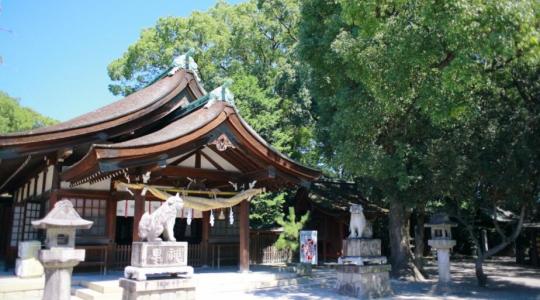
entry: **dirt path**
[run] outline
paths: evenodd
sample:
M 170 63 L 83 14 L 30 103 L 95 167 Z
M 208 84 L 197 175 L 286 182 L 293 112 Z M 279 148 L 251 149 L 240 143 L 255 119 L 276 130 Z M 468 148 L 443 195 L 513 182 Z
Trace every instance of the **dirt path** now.
M 427 268 L 428 273 L 432 274 L 432 278 L 424 282 L 413 282 L 392 280 L 392 287 L 394 291 L 394 296 L 387 299 L 443 300 L 466 299 L 499 299 L 540 300 L 540 269 L 522 267 L 515 264 L 509 259 L 498 259 L 488 261 L 485 266 L 485 271 L 490 281 L 486 288 L 477 287 L 474 271 L 474 265 L 472 260 L 463 260 L 456 262 L 452 262 L 452 274 L 454 282 L 446 289 L 442 289 L 437 286 L 437 272 L 436 265 L 432 261 Z M 329 287 L 324 288 L 319 286 L 297 286 L 291 287 L 262 290 L 241 294 L 222 295 L 226 299 L 299 299 L 315 299 L 319 300 L 336 299 L 354 299 L 349 297 L 345 297 L 338 295 Z

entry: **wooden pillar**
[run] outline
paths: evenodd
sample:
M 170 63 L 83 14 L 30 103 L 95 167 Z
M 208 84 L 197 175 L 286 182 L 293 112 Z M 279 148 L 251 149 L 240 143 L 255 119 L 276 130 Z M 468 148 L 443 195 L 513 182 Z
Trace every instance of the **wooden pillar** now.
M 108 260 L 106 264 L 110 265 L 114 256 L 115 247 L 116 247 L 115 241 L 116 229 L 116 221 L 117 201 L 114 197 L 110 197 L 107 201 L 107 211 L 106 215 L 107 221 L 107 235 L 109 239 L 108 256 Z
M 132 241 L 140 241 L 140 239 L 138 233 L 138 226 L 141 218 L 144 213 L 145 197 L 146 196 L 141 195 L 140 191 L 136 190 L 135 193 L 134 199 L 135 203 L 134 212 L 133 224 Z
M 338 221 L 339 237 L 339 247 L 340 251 L 339 255 L 342 256 L 343 254 L 343 241 L 345 237 L 344 234 L 344 224 L 341 222 L 343 221 Z
M 61 182 L 60 175 L 62 168 L 62 163 L 64 162 L 56 160 L 54 163 L 53 173 L 52 177 L 52 181 L 51 192 L 49 200 L 49 211 L 51 211 L 58 200 L 60 200 L 58 194 L 61 187 Z M 44 186 L 46 183 L 46 176 L 47 174 L 45 172 L 44 181 Z
M 329 235 L 328 220 L 328 216 L 325 215 L 324 222 L 324 235 L 323 254 L 323 260 L 325 264 L 327 261 L 327 244 L 332 240 Z
M 209 265 L 208 261 L 209 245 L 209 238 L 210 226 L 209 222 L 210 218 L 210 211 L 203 211 L 202 214 L 202 235 L 201 239 L 202 259 L 202 264 L 203 266 L 207 266 Z
M 239 236 L 240 234 L 239 243 L 239 272 L 249 272 L 249 211 L 249 203 L 246 199 L 239 204 Z

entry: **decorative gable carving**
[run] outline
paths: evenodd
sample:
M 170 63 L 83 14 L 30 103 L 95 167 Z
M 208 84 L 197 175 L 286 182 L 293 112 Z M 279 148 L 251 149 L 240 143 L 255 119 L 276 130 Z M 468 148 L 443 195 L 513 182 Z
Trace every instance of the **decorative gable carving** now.
M 224 133 L 222 133 L 222 134 L 215 139 L 215 140 L 210 143 L 210 145 L 215 145 L 218 151 L 224 151 L 230 148 L 234 149 L 235 148 L 236 148 L 230 140 L 228 136 Z

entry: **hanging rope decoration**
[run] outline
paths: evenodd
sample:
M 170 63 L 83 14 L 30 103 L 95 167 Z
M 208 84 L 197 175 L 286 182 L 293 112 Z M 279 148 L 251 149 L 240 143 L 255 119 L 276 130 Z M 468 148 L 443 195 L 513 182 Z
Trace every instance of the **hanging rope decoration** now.
M 193 209 L 188 209 L 187 214 L 187 225 L 191 225 L 193 213 Z
M 233 225 L 234 223 L 234 216 L 232 207 L 229 207 L 229 221 L 230 225 Z
M 210 210 L 210 215 L 209 222 L 212 228 L 214 225 L 215 221 L 214 217 L 213 210 Z
M 184 201 L 184 208 L 195 209 L 201 211 L 207 211 L 235 206 L 244 200 L 250 201 L 251 198 L 264 192 L 264 189 L 260 188 L 253 188 L 254 184 L 249 184 L 250 188 L 246 190 L 235 193 L 233 192 L 221 192 L 199 191 L 192 191 L 165 187 L 161 187 L 143 184 L 127 183 L 116 181 L 115 184 L 115 188 L 120 191 L 126 191 L 133 195 L 132 190 L 141 190 L 145 189 L 157 198 L 165 201 L 166 200 L 174 195 L 167 192 L 180 192 Z M 190 195 L 188 194 L 206 194 L 213 198 L 198 197 Z M 227 198 L 217 197 L 219 195 L 232 195 L 232 197 Z

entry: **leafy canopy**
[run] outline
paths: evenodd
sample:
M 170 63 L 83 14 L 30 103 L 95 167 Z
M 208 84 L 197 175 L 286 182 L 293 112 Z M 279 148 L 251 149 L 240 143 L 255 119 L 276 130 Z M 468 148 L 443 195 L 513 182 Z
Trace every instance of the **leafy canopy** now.
M 194 58 L 198 64 L 202 81 L 208 91 L 222 84 L 227 77 L 233 78 L 232 88 L 240 114 L 258 132 L 275 147 L 296 159 L 303 159 L 301 154 L 308 151 L 312 144 L 312 119 L 307 109 L 310 104 L 306 89 L 299 77 L 294 58 L 293 47 L 296 42 L 296 22 L 299 11 L 298 4 L 294 1 L 275 0 L 258 2 L 253 0 L 237 5 L 229 5 L 222 1 L 206 12 L 195 12 L 187 17 L 170 17 L 160 18 L 155 26 L 143 30 L 138 41 L 131 45 L 123 55 L 108 65 L 108 72 L 113 83 L 109 87 L 114 95 L 127 95 L 151 82 L 157 75 L 169 67 L 174 57 L 191 49 L 195 50 Z
M 58 121 L 44 116 L 28 108 L 21 106 L 18 100 L 1 91 L 0 92 L 0 133 L 2 134 L 33 129 L 35 128 L 52 125 Z

